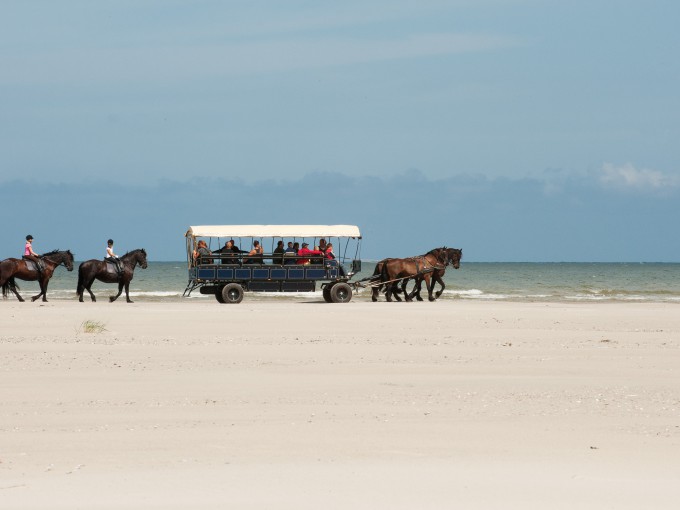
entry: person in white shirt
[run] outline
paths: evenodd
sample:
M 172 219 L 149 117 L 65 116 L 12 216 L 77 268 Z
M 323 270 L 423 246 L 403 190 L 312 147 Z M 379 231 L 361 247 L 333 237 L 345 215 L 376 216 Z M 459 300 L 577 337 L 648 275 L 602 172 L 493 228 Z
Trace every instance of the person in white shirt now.
M 122 274 L 123 270 L 121 262 L 118 256 L 114 253 L 113 248 L 114 241 L 110 238 L 107 242 L 106 255 L 104 259 L 106 261 L 112 262 L 115 266 L 119 274 Z

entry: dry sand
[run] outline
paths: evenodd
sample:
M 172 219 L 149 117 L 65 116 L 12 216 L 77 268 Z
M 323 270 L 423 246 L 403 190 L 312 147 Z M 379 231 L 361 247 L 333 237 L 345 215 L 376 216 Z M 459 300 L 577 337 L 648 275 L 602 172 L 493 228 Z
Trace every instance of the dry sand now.
M 657 304 L 553 304 L 449 301 L 433 303 L 352 303 L 248 302 L 248 294 L 241 305 L 220 305 L 213 301 L 165 303 L 0 302 L 0 508 L 5 509 L 215 509 L 219 508 L 362 509 L 511 509 L 676 509 L 680 499 L 680 306 Z M 104 325 L 104 332 L 84 332 L 85 320 Z

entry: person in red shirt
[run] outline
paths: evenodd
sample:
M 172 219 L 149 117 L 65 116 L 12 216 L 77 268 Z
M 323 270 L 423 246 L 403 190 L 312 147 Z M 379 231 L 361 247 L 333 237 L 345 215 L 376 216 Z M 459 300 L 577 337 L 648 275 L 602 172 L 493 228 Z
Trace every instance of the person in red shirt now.
M 323 251 L 317 250 L 310 250 L 308 247 L 308 243 L 303 242 L 301 248 L 298 252 L 298 257 L 303 257 L 313 255 L 324 255 Z M 309 258 L 299 258 L 296 263 L 299 265 L 309 265 L 310 263 Z

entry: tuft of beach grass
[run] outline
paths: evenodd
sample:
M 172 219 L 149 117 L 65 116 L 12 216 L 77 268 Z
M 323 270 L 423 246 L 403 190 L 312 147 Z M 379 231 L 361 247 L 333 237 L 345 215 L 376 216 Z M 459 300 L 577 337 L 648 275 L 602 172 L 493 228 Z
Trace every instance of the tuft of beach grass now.
M 80 327 L 80 331 L 87 333 L 97 334 L 106 331 L 105 323 L 100 322 L 91 320 L 87 320 L 82 322 Z

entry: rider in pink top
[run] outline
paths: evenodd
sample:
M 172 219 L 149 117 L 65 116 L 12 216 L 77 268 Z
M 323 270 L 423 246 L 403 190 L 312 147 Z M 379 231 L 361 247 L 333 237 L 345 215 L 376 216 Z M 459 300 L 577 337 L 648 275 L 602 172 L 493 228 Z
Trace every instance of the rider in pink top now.
M 26 241 L 25 248 L 23 258 L 26 259 L 31 260 L 36 263 L 39 272 L 42 270 L 42 263 L 40 259 L 38 254 L 34 251 L 32 247 L 33 237 L 32 235 L 26 235 Z

